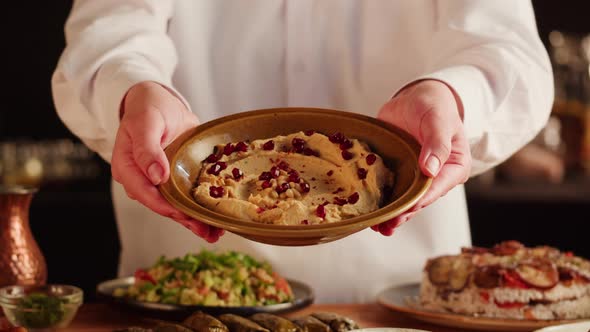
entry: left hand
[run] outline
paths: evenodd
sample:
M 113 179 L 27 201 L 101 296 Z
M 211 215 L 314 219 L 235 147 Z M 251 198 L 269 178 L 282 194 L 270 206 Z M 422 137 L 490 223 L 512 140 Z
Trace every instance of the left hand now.
M 422 172 L 428 176 L 433 177 L 432 185 L 424 196 L 418 201 L 414 207 L 394 219 L 372 227 L 372 229 L 388 236 L 392 235 L 395 228 L 406 221 L 423 208 L 431 204 L 456 186 L 465 183 L 469 177 L 471 168 L 471 156 L 468 142 L 465 135 L 462 119 L 463 113 L 459 99 L 450 87 L 438 80 L 422 80 L 408 86 L 401 91 L 382 107 L 378 115 L 379 119 L 392 124 L 406 131 L 418 140 L 422 147 L 418 161 Z

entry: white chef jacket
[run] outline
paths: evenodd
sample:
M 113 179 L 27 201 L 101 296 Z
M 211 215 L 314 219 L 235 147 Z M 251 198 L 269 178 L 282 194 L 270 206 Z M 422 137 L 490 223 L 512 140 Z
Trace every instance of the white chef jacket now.
M 473 158 L 473 175 L 501 162 L 533 138 L 543 126 L 549 114 L 553 96 L 552 75 L 547 55 L 538 37 L 531 2 L 523 0 L 364 0 L 81 0 L 75 2 L 65 28 L 67 43 L 52 80 L 56 108 L 63 122 L 91 148 L 110 161 L 119 119 L 119 106 L 127 90 L 136 83 L 148 80 L 167 86 L 204 122 L 226 115 L 253 109 L 298 106 L 342 109 L 375 116 L 382 104 L 407 83 L 422 78 L 439 79 L 455 89 L 464 107 L 464 122 Z M 384 287 L 418 280 L 425 260 L 432 255 L 457 252 L 460 246 L 470 245 L 470 234 L 463 187 L 459 186 L 399 228 L 393 237 L 385 237 L 367 229 L 342 240 L 317 246 L 293 248 L 258 244 L 228 233 L 215 245 L 208 244 L 177 224 L 157 215 L 126 196 L 121 185 L 114 183 L 112 192 L 122 245 L 120 275 L 129 275 L 138 267 L 149 265 L 162 253 L 172 257 L 203 248 L 240 250 L 270 262 L 279 272 L 312 285 L 319 302 L 370 302 Z

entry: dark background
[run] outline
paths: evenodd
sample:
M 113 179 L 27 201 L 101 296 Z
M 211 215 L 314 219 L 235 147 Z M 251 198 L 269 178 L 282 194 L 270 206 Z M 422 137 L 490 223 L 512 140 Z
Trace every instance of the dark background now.
M 108 165 L 95 156 L 95 161 L 100 168 L 100 175 L 95 178 L 46 184 L 35 197 L 31 209 L 31 227 L 48 263 L 49 281 L 79 285 L 85 290 L 89 300 L 93 299 L 95 283 L 115 276 L 120 247 L 110 199 L 110 178 Z M 56 116 L 51 96 L 50 78 L 64 45 L 63 26 L 71 5 L 71 1 L 17 2 L 5 3 L 2 22 L 3 42 L 2 52 L 2 94 L 3 108 L 0 112 L 0 141 L 19 140 L 48 140 L 66 138 L 75 139 Z M 501 190 L 491 190 L 474 187 L 467 191 L 474 245 L 490 245 L 502 239 L 518 239 L 528 245 L 549 244 L 590 257 L 590 248 L 587 229 L 590 215 L 587 210 L 590 199 L 583 191 L 573 195 L 572 191 L 579 191 L 579 184 L 570 187 L 542 185 L 532 188 L 534 192 L 543 192 L 549 195 L 530 195 L 531 190 L 519 190 L 518 186 Z M 569 32 L 590 33 L 590 24 L 583 6 L 585 1 L 556 2 L 538 0 L 534 2 L 541 37 L 546 41 L 548 33 L 555 29 Z

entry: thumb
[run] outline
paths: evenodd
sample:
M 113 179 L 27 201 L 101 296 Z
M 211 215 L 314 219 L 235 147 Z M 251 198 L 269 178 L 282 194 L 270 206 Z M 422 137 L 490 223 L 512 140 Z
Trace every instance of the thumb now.
M 143 117 L 128 124 L 128 129 L 131 138 L 133 158 L 139 168 L 152 184 L 157 185 L 167 180 L 169 173 L 169 167 L 167 158 L 162 147 L 161 143 L 165 130 L 165 123 L 161 115 L 156 111 L 151 110 L 146 110 Z
M 431 177 L 435 177 L 443 166 L 447 161 L 451 153 L 453 133 L 451 126 L 447 123 L 432 110 L 427 115 L 423 116 L 420 126 L 420 134 L 422 147 L 419 159 L 419 164 L 423 172 Z

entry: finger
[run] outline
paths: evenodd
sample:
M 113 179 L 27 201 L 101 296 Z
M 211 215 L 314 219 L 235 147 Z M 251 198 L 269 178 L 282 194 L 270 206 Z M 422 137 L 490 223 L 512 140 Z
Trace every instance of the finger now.
M 208 225 L 200 221 L 187 217 L 188 218 L 176 219 L 174 220 L 178 222 L 198 236 L 204 239 L 210 243 L 216 243 L 219 239 L 225 232 L 223 229 Z
M 122 183 L 123 179 L 120 173 L 119 169 L 129 164 L 133 164 L 133 161 L 129 147 L 131 142 L 129 137 L 124 131 L 120 130 L 117 133 L 110 164 L 111 168 L 111 174 L 114 180 L 119 183 Z
M 185 215 L 176 209 L 168 202 L 164 199 L 158 190 L 144 175 L 131 158 L 131 154 L 129 153 L 123 156 L 124 160 L 113 166 L 115 169 L 117 174 L 123 179 L 122 184 L 128 195 L 158 214 L 175 219 L 189 218 Z
M 452 164 L 443 166 L 443 167 L 438 176 L 434 179 L 430 188 L 420 201 L 417 204 L 419 210 L 433 203 L 434 201 L 443 196 L 454 187 L 464 182 L 465 175 L 466 171 L 463 165 Z
M 389 222 L 388 222 L 381 224 L 379 228 L 379 232 L 384 236 L 389 236 L 393 235 L 395 227 L 391 227 Z
M 464 183 L 468 180 L 471 170 L 471 158 L 470 153 L 466 139 L 460 134 L 453 144 L 456 150 L 452 153 L 447 162 L 442 168 L 437 177 L 434 178 L 428 191 L 410 211 L 416 211 L 424 207 L 429 205 L 436 200 L 458 185 Z
M 403 215 L 401 215 L 383 223 L 379 225 L 379 231 L 382 235 L 386 236 L 390 236 L 393 234 L 393 230 L 399 226 L 401 224 Z
M 420 135 L 422 147 L 419 159 L 419 164 L 423 172 L 427 175 L 432 177 L 436 177 L 441 168 L 447 161 L 451 153 L 452 141 L 454 130 L 452 122 L 444 119 L 438 114 L 436 110 L 432 109 L 424 114 L 420 123 Z
M 161 144 L 165 129 L 165 123 L 161 115 L 157 110 L 148 108 L 140 117 L 135 117 L 128 119 L 125 124 L 125 129 L 128 133 L 131 139 L 133 156 L 135 162 L 143 174 L 150 180 L 153 185 L 157 185 L 165 181 L 169 175 L 169 168 L 168 161 Z
M 211 230 L 210 234 L 212 237 L 216 237 L 218 239 L 225 234 L 225 230 L 224 229 L 211 226 L 212 228 L 212 232 Z
M 182 225 L 198 236 L 204 239 L 208 239 L 210 233 L 208 225 L 201 222 L 188 217 L 186 218 L 175 218 L 174 220 Z

